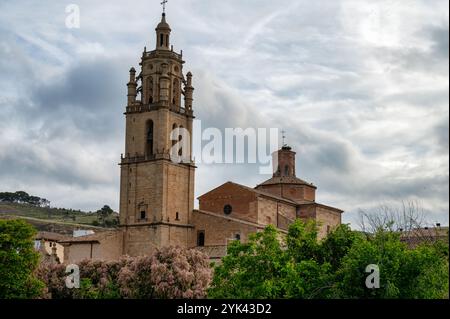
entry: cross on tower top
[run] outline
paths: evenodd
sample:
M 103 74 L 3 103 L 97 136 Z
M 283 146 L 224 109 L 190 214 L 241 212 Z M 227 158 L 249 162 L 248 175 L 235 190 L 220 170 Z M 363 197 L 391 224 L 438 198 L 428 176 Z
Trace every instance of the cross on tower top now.
M 283 130 L 282 131 L 282 146 L 283 146 L 287 145 L 285 143 L 286 137 L 285 133 L 287 132 Z
M 165 13 L 165 7 L 167 2 L 168 4 L 168 0 L 163 0 L 161 3 L 161 4 L 163 7 L 163 13 Z

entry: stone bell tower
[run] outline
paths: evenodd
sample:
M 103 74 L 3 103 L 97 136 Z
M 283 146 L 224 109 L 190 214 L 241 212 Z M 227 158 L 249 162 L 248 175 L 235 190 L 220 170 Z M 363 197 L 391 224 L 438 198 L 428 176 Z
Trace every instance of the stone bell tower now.
M 194 203 L 194 176 L 195 168 L 191 154 L 193 113 L 192 105 L 193 99 L 192 75 L 189 71 L 184 77 L 182 52 L 177 54 L 170 43 L 171 28 L 166 21 L 166 14 L 162 13 L 161 21 L 156 28 L 156 44 L 154 50 L 149 51 L 145 48 L 141 58 L 139 73 L 131 67 L 128 88 L 128 101 L 125 114 L 126 120 L 126 132 L 125 151 L 121 159 L 120 214 L 120 225 L 123 231 L 123 254 L 134 256 L 151 254 L 156 247 L 171 246 L 189 247 L 192 229 L 192 215 Z M 174 149 L 178 145 L 183 146 Z

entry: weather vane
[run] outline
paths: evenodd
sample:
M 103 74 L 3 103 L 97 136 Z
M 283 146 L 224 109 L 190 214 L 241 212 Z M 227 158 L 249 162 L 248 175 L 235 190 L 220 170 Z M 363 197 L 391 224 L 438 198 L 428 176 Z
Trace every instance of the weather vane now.
M 282 145 L 285 146 L 286 144 L 285 145 L 286 134 L 285 136 L 286 131 L 282 130 Z
M 167 2 L 168 4 L 168 0 L 163 0 L 161 3 L 161 4 L 163 7 L 163 13 L 165 13 L 165 7 Z

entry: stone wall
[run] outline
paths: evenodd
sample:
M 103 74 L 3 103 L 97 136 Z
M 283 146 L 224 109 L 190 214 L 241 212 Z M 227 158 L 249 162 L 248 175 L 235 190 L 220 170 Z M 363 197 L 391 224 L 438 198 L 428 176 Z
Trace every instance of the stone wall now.
M 316 207 L 316 220 L 319 225 L 319 231 L 318 236 L 320 240 L 328 235 L 327 234 L 341 224 L 341 213 L 329 208 L 321 206 Z
M 259 229 L 263 229 L 255 224 L 242 221 L 229 217 L 222 216 L 218 214 L 200 211 L 194 211 L 193 217 L 195 228 L 194 233 L 193 244 L 197 246 L 197 237 L 199 232 L 204 232 L 205 236 L 205 247 L 214 246 L 220 246 L 227 245 L 230 240 L 234 240 L 238 233 L 240 237 L 240 240 L 244 242 L 247 241 L 248 237 L 251 233 L 255 233 Z
M 123 235 L 122 231 L 118 230 L 107 234 L 99 235 L 92 235 L 100 237 L 95 240 L 89 241 L 87 238 L 92 236 L 87 236 L 85 240 L 83 238 L 79 238 L 71 242 L 65 242 L 61 243 L 64 247 L 64 263 L 68 264 L 80 262 L 85 259 L 100 260 L 107 260 L 105 261 L 118 260 L 122 254 L 122 243 Z
M 207 193 L 199 198 L 199 210 L 213 212 L 219 214 L 224 214 L 224 209 L 225 205 L 230 205 L 232 208 L 231 217 L 235 217 L 250 222 L 257 222 L 258 218 L 257 198 L 256 193 L 241 187 L 233 183 L 227 183 Z

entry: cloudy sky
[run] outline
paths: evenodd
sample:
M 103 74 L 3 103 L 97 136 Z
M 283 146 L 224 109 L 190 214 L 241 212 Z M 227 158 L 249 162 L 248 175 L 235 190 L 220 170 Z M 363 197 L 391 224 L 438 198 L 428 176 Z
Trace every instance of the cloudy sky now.
M 317 201 L 345 209 L 344 221 L 355 223 L 358 209 L 369 210 L 382 204 L 397 205 L 402 201 L 417 200 L 426 212 L 429 221 L 448 224 L 449 196 L 449 77 L 449 8 L 446 0 L 335 1 L 327 0 L 247 0 L 170 0 L 167 6 L 167 17 L 173 31 L 171 39 L 176 51 L 184 50 L 185 70 L 194 73 L 195 112 L 203 127 L 281 128 L 287 131 L 287 141 L 297 152 L 297 175 L 318 185 Z M 22 190 L 49 199 L 54 206 L 95 210 L 107 203 L 118 210 L 120 154 L 124 151 L 124 111 L 129 67 L 138 65 L 144 46 L 154 49 L 154 29 L 160 18 L 161 10 L 160 1 L 24 1 L 0 0 L 0 191 Z M 258 173 L 258 165 L 213 165 L 199 164 L 196 174 L 196 196 L 229 180 L 252 186 L 270 177 Z M 81 12 L 80 29 L 66 28 L 66 5 L 76 3 Z

